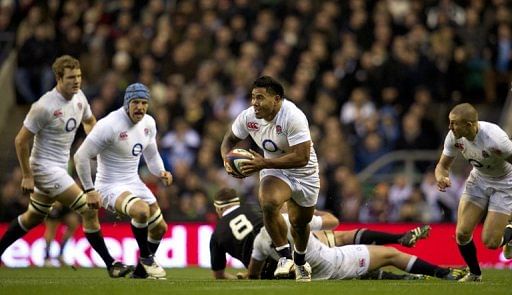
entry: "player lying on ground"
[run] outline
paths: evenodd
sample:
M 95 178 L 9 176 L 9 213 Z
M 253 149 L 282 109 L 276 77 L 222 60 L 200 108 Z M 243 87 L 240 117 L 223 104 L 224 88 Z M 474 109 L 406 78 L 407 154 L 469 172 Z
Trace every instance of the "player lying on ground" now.
M 237 277 L 225 272 L 226 264 L 226 254 L 229 254 L 243 263 L 247 269 L 253 249 L 253 242 L 263 225 L 262 213 L 257 206 L 251 206 L 242 202 L 234 189 L 224 188 L 217 192 L 214 198 L 214 205 L 220 218 L 210 240 L 210 247 L 211 265 L 215 279 L 233 279 Z M 427 238 L 430 226 L 422 226 L 401 234 L 394 234 L 362 229 L 348 231 L 324 232 L 319 232 L 317 237 L 326 237 L 324 240 L 334 246 L 357 243 L 364 244 L 378 244 L 395 243 L 410 247 L 414 246 L 419 239 Z M 328 212 L 316 211 L 310 226 L 315 230 L 332 229 L 338 226 L 339 222 L 337 218 Z M 262 278 L 269 279 L 273 278 L 277 263 L 269 263 L 265 269 L 266 271 Z M 383 278 L 405 278 L 401 276 L 397 277 L 390 275 Z
M 394 266 L 409 273 L 426 275 L 448 280 L 457 280 L 463 277 L 467 273 L 463 270 L 446 268 L 431 264 L 415 256 L 400 251 L 392 247 L 369 245 L 349 245 L 331 248 L 322 242 L 312 234 L 310 233 L 306 255 L 306 267 L 312 275 L 312 280 L 343 279 L 350 279 L 362 276 L 381 267 L 388 266 Z M 248 277 L 252 279 L 258 279 L 261 275 L 265 260 L 269 257 L 279 260 L 279 256 L 271 246 L 271 240 L 267 232 L 263 228 L 254 240 L 253 250 L 248 272 Z

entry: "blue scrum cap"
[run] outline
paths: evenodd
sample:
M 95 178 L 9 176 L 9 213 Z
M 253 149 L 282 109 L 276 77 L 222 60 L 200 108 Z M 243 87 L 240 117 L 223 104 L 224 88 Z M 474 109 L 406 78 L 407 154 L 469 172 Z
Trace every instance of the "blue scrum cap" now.
M 131 100 L 136 99 L 145 99 L 149 101 L 150 97 L 149 89 L 144 85 L 140 83 L 135 83 L 128 86 L 125 91 L 124 100 L 124 106 L 127 110 L 129 104 Z

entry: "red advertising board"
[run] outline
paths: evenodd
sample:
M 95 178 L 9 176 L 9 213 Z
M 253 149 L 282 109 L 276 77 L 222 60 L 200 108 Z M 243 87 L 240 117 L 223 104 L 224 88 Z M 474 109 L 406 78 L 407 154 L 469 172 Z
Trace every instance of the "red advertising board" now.
M 169 224 L 169 229 L 162 241 L 156 256 L 160 264 L 165 267 L 182 267 L 193 266 L 210 267 L 209 240 L 214 226 L 210 224 L 189 223 L 187 224 Z M 454 235 L 456 227 L 452 224 L 437 224 L 432 226 L 431 236 L 427 239 L 420 241 L 416 247 L 412 248 L 396 247 L 402 250 L 420 257 L 432 263 L 455 266 L 465 264 L 458 252 Z M 35 228 L 5 251 L 2 257 L 2 262 L 9 267 L 25 267 L 34 265 L 39 266 L 43 265 L 45 243 L 42 237 L 44 229 L 43 225 Z M 136 243 L 132 236 L 129 223 L 113 223 L 111 224 L 102 224 L 102 230 L 111 254 L 115 258 L 128 264 L 136 264 L 138 252 Z M 90 247 L 90 246 L 80 229 L 66 246 L 64 253 L 64 257 L 67 263 L 83 267 L 103 266 L 101 259 Z M 490 250 L 485 248 L 480 240 L 481 227 L 478 227 L 475 233 L 475 240 L 481 265 L 487 268 L 507 268 L 512 269 L 512 260 L 506 260 L 503 256 L 502 250 Z M 346 230 L 364 227 L 370 229 L 397 233 L 406 231 L 416 226 L 416 224 L 343 224 L 337 229 Z M 54 257 L 59 251 L 59 245 L 53 242 L 51 250 Z M 5 233 L 8 224 L 0 224 L 0 234 Z M 229 260 L 232 266 L 241 267 L 239 261 Z M 60 238 L 60 233 L 56 238 Z
M 405 252 L 415 255 L 435 264 L 450 266 L 461 266 L 465 264 L 458 250 L 455 239 L 455 224 L 432 224 L 432 229 L 428 238 L 419 242 L 414 248 L 407 248 L 400 246 L 392 245 Z M 512 269 L 512 260 L 508 260 L 504 258 L 502 249 L 492 250 L 485 248 L 481 240 L 481 236 L 482 226 L 478 226 L 475 231 L 474 238 L 479 261 L 482 267 L 487 268 L 505 268 Z M 343 224 L 338 227 L 338 230 L 345 230 L 358 228 L 362 227 L 380 231 L 399 233 L 404 232 L 421 224 Z

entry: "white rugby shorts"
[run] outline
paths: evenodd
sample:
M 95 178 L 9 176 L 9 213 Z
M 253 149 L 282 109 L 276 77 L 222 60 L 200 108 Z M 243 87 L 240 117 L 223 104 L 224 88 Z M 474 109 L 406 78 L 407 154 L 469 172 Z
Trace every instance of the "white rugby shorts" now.
M 311 207 L 316 205 L 320 189 L 320 181 L 319 177 L 317 173 L 307 176 L 297 177 L 286 174 L 283 169 L 264 169 L 260 171 L 260 181 L 267 176 L 273 176 L 278 178 L 285 182 L 290 188 L 292 192 L 291 198 L 299 205 L 303 207 Z
M 74 179 L 68 174 L 67 170 L 61 167 L 55 166 L 47 166 L 31 165 L 35 186 L 34 191 L 39 194 L 45 195 L 52 198 L 62 193 L 75 184 Z
M 485 178 L 472 170 L 467 180 L 464 192 L 461 197 L 485 210 L 501 213 L 508 215 L 512 214 L 512 175 L 508 175 L 499 179 Z
M 331 279 L 343 279 L 356 278 L 367 273 L 370 263 L 370 257 L 368 247 L 365 245 L 347 245 L 340 247 L 335 248 L 337 255 L 335 265 L 335 270 Z
M 138 197 L 150 205 L 156 202 L 156 198 L 146 185 L 141 181 L 130 183 L 123 183 L 101 184 L 96 184 L 96 190 L 100 193 L 102 201 L 102 206 L 107 209 L 115 212 L 115 204 L 117 199 L 121 194 L 125 192 L 129 192 Z

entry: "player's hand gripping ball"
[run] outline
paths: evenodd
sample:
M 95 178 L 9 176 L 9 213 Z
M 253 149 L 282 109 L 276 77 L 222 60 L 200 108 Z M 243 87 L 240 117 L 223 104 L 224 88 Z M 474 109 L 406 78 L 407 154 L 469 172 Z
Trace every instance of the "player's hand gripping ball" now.
M 227 172 L 233 176 L 239 178 L 243 178 L 249 176 L 248 174 L 243 174 L 241 171 L 240 165 L 245 162 L 253 159 L 254 157 L 250 152 L 244 149 L 237 148 L 230 151 L 226 156 L 227 163 L 226 164 L 230 167 L 226 167 Z

